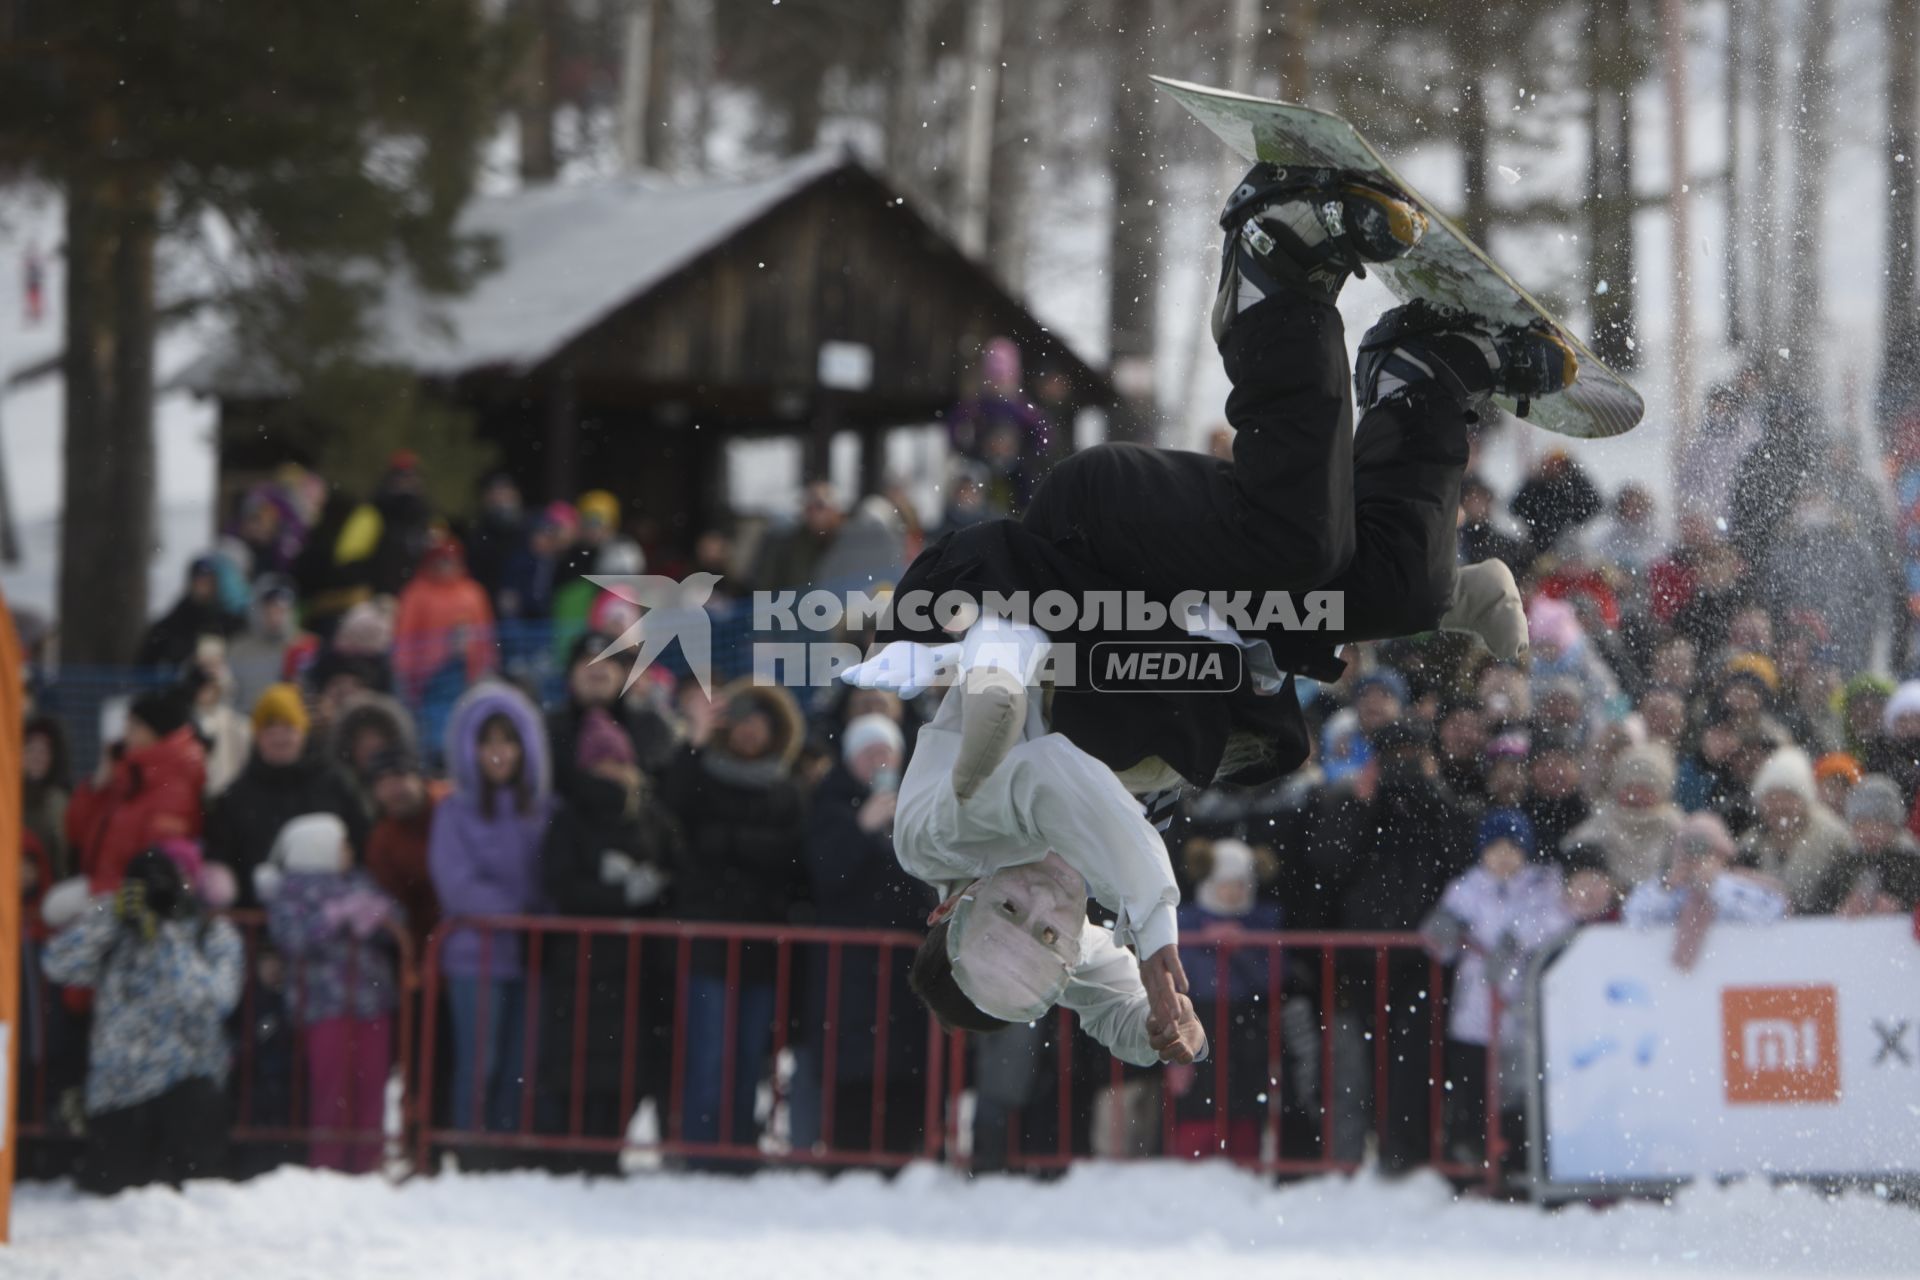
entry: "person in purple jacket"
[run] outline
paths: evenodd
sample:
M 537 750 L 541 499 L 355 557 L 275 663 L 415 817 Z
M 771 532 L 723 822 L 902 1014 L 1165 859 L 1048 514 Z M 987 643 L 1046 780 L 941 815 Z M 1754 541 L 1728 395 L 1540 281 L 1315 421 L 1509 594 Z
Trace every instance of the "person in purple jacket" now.
M 488 680 L 467 691 L 450 713 L 446 737 L 446 758 L 455 790 L 436 808 L 429 836 L 429 871 L 446 918 L 532 914 L 544 909 L 539 857 L 552 810 L 550 762 L 542 719 L 535 705 L 514 687 Z M 502 1131 L 517 1128 L 525 1046 L 523 1028 L 525 986 L 521 943 L 511 930 L 459 929 L 447 937 L 441 952 L 441 971 L 446 975 L 454 1039 L 452 1126 Z

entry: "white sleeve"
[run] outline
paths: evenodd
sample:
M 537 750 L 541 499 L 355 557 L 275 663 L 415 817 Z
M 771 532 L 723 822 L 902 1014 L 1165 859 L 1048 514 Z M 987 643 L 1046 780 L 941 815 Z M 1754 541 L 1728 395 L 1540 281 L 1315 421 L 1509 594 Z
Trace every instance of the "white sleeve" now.
M 1623 904 L 1621 918 L 1623 923 L 1633 928 L 1645 928 L 1674 923 L 1678 914 L 1678 895 L 1666 890 L 1655 877 L 1643 882 L 1632 890 Z
M 1072 973 L 1059 1004 L 1074 1011 L 1083 1029 L 1119 1059 L 1140 1066 L 1156 1065 L 1160 1059 L 1150 1044 L 1146 1028 L 1149 1008 L 1136 957 L 1116 943 L 1108 931 L 1090 923 L 1082 931 L 1082 960 Z
M 1114 936 L 1121 944 L 1132 943 L 1143 958 L 1178 942 L 1176 911 L 1180 899 L 1167 849 L 1140 806 L 1108 768 L 1056 733 L 1016 745 L 1003 764 L 961 808 L 969 813 L 981 808 L 1008 821 L 1029 841 L 1055 850 L 1087 880 L 1092 896 L 1117 914 Z
M 1787 913 L 1787 902 L 1779 893 L 1767 885 L 1734 873 L 1723 872 L 1713 883 L 1712 892 L 1718 920 L 1735 924 L 1759 924 L 1780 921 Z

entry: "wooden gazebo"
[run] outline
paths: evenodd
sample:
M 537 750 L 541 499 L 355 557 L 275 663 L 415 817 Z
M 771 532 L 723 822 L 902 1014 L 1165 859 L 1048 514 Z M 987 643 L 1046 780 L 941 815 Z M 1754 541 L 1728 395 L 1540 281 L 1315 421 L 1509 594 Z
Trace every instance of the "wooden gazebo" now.
M 988 339 L 1008 335 L 1023 351 L 1029 388 L 1050 375 L 1070 389 L 1057 414 L 1114 402 L 1114 388 L 876 175 L 848 155 L 814 155 L 750 180 L 677 183 L 638 178 L 539 188 L 473 202 L 462 223 L 495 245 L 492 267 L 465 296 L 432 300 L 404 282 L 392 286 L 381 310 L 376 348 L 381 360 L 412 370 L 439 395 L 471 411 L 531 500 L 607 487 L 677 540 L 695 532 L 721 505 L 724 444 L 741 436 L 790 435 L 807 441 L 810 470 L 821 471 L 832 434 L 850 429 L 861 437 L 865 486 L 877 482 L 887 428 L 934 422 L 962 396 Z M 261 429 L 274 391 L 233 362 L 209 360 L 187 375 L 189 386 L 221 401 L 221 466 L 228 477 L 256 474 L 299 453 L 298 439 Z

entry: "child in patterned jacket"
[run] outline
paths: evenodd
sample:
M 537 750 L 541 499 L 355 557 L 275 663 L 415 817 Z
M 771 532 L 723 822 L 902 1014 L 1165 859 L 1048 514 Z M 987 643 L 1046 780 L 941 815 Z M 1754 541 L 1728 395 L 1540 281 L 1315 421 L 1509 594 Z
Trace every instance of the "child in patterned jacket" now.
M 55 983 L 94 988 L 95 998 L 85 1095 L 87 1149 L 78 1180 L 82 1188 L 105 1195 L 157 1180 L 177 1185 L 187 1177 L 220 1174 L 226 1135 L 224 1088 L 229 1056 L 223 1023 L 238 1003 L 245 969 L 242 939 L 227 921 L 207 915 L 193 884 L 201 881 L 197 845 L 150 849 L 133 856 L 119 890 L 91 898 L 47 947 L 42 968 Z

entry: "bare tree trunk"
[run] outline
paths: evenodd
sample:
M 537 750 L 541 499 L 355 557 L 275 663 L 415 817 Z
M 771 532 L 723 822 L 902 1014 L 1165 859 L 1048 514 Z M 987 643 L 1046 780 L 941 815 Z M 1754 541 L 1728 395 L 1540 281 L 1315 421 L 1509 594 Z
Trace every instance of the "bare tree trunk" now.
M 1887 134 L 1885 140 L 1886 181 L 1888 190 L 1886 213 L 1886 268 L 1883 305 L 1883 348 L 1876 417 L 1885 429 L 1912 404 L 1920 387 L 1915 364 L 1920 358 L 1920 321 L 1915 314 L 1920 305 L 1915 286 L 1916 167 L 1920 162 L 1914 151 L 1920 135 L 1916 119 L 1916 73 L 1920 68 L 1920 0 L 1888 0 L 1884 41 L 1889 62 Z
M 622 23 L 623 38 L 616 129 L 617 146 L 623 169 L 630 171 L 642 169 L 652 157 L 647 148 L 647 113 L 652 65 L 654 16 L 661 0 L 628 0 Z
M 1042 135 L 1035 122 L 1045 120 L 1045 104 L 1049 101 L 1040 52 L 1043 46 L 1042 34 L 1054 18 L 1049 6 L 1031 3 L 1015 5 L 1002 46 L 1008 80 L 999 105 L 992 159 L 986 243 L 986 258 L 1003 283 L 1017 295 L 1024 288 L 1028 237 L 1029 199 L 1033 186 L 1036 145 Z
M 1281 39 L 1278 67 L 1280 78 L 1280 97 L 1286 101 L 1306 103 L 1312 90 L 1310 52 L 1317 24 L 1317 0 L 1287 0 L 1278 28 Z M 1233 31 L 1241 31 L 1238 4 L 1236 0 Z M 1258 38 L 1250 22 L 1246 29 L 1250 44 Z
M 1662 0 L 1661 7 L 1668 114 L 1670 267 L 1672 278 L 1669 348 L 1671 439 L 1672 455 L 1677 464 L 1690 445 L 1694 419 L 1692 284 L 1692 247 L 1687 143 L 1688 101 L 1687 37 L 1684 0 Z
M 1490 182 L 1492 176 L 1490 110 L 1485 52 L 1489 41 L 1491 24 L 1483 7 L 1475 3 L 1462 7 L 1446 30 L 1455 42 L 1456 63 L 1462 68 L 1461 98 L 1456 118 L 1457 140 L 1461 149 L 1463 202 L 1461 225 L 1467 235 L 1486 248 L 1493 217 Z
M 1261 0 L 1232 0 L 1227 17 L 1226 89 L 1244 94 L 1251 91 L 1254 55 L 1258 41 Z M 1197 322 L 1190 327 L 1175 410 L 1179 414 L 1191 413 L 1197 401 L 1200 371 L 1210 343 L 1209 300 L 1218 283 L 1211 272 L 1203 269 L 1198 278 L 1195 301 Z M 1220 189 L 1223 199 L 1243 172 L 1242 161 L 1230 154 L 1222 163 Z M 1284 71 L 1282 97 L 1298 102 L 1305 97 L 1304 84 L 1298 90 L 1286 84 Z M 1292 59 L 1282 58 L 1283 68 Z
M 1593 347 L 1602 359 L 1620 369 L 1636 365 L 1632 175 L 1631 65 L 1628 46 L 1632 38 L 1630 0 L 1592 0 L 1592 32 L 1588 42 L 1590 105 L 1587 205 L 1589 296 Z
M 1751 242 L 1753 344 L 1761 354 L 1758 365 L 1770 387 L 1776 380 L 1778 364 L 1773 354 L 1780 341 L 1781 322 L 1778 277 L 1781 256 L 1779 214 L 1779 145 L 1780 121 L 1778 0 L 1748 0 L 1753 25 L 1753 80 L 1756 142 L 1752 208 L 1748 218 Z
M 1110 363 L 1122 400 L 1113 413 L 1110 435 L 1115 439 L 1151 443 L 1154 437 L 1154 361 L 1159 280 L 1158 213 L 1158 170 L 1153 160 L 1153 87 L 1142 71 L 1150 65 L 1153 0 L 1114 0 L 1115 50 L 1111 103 L 1111 139 L 1112 219 L 1108 252 Z
M 1742 234 L 1740 159 L 1744 14 L 1742 0 L 1727 0 L 1727 40 L 1725 52 L 1726 114 L 1725 122 L 1726 180 L 1724 232 L 1725 316 L 1726 340 L 1730 347 L 1739 348 L 1745 336 L 1742 312 L 1741 238 Z
M 675 66 L 681 77 L 680 84 L 692 92 L 679 128 L 677 151 L 680 165 L 696 172 L 705 172 L 709 165 L 708 145 L 712 134 L 712 110 L 718 45 L 716 0 L 673 0 L 677 8 Z M 815 143 L 819 119 L 817 90 L 810 96 L 811 116 L 789 139 L 796 151 L 811 150 Z
M 1003 43 L 1003 0 L 975 0 L 970 18 L 966 48 L 968 97 L 963 123 L 957 238 L 962 249 L 977 258 L 986 252 L 995 129 L 1000 85 L 1000 66 Z
M 922 104 L 926 87 L 928 31 L 934 14 L 935 0 L 901 0 L 895 41 L 886 138 L 886 164 L 895 183 L 908 190 L 920 185 L 924 149 Z
M 1823 310 L 1821 266 L 1821 221 L 1824 210 L 1831 146 L 1832 86 L 1830 60 L 1833 29 L 1831 0 L 1803 0 L 1795 93 L 1796 115 L 1800 122 L 1795 141 L 1793 196 L 1788 246 L 1786 326 L 1783 344 L 1792 356 L 1783 360 L 1788 387 L 1811 399 L 1816 396 L 1822 381 L 1817 339 Z
M 132 660 L 147 619 L 149 562 L 153 551 L 155 458 L 153 434 L 153 259 L 158 199 L 152 185 L 81 178 L 68 184 L 67 220 L 65 466 L 59 599 L 63 659 L 77 665 L 123 664 Z
M 554 122 L 558 84 L 557 68 L 559 59 L 560 23 L 565 19 L 561 0 L 530 0 L 529 10 L 534 24 L 534 36 L 526 54 L 516 112 L 520 146 L 519 169 L 522 180 L 528 183 L 549 182 L 556 176 L 558 165 L 554 134 Z
M 645 107 L 642 125 L 642 150 L 650 167 L 664 170 L 673 167 L 675 61 L 680 25 L 675 0 L 651 0 L 653 12 L 648 52 L 648 68 L 645 84 Z

